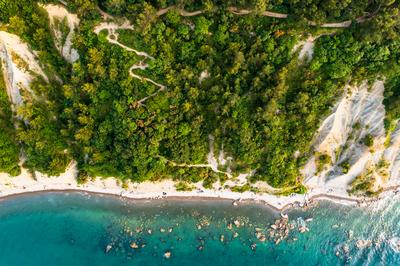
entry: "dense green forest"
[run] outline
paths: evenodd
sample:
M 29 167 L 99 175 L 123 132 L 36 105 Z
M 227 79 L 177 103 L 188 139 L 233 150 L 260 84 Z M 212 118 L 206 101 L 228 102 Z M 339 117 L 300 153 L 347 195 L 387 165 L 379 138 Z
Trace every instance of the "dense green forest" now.
M 263 180 L 275 187 L 294 187 L 301 190 L 301 176 L 299 170 L 313 152 L 310 143 L 320 123 L 341 94 L 346 83 L 355 83 L 367 79 L 385 78 L 387 86 L 385 104 L 387 108 L 387 125 L 399 118 L 400 82 L 398 77 L 400 56 L 399 13 L 397 1 L 345 0 L 306 0 L 203 1 L 81 0 L 66 1 L 69 10 L 78 14 L 81 21 L 73 43 L 80 55 L 80 59 L 72 65 L 63 60 L 55 48 L 46 13 L 34 0 L 0 0 L 0 21 L 8 31 L 18 35 L 39 53 L 39 57 L 51 82 L 37 78 L 31 87 L 43 98 L 28 101 L 12 115 L 4 88 L 4 83 L 0 83 L 1 116 L 0 171 L 18 174 L 18 154 L 21 147 L 26 157 L 25 167 L 53 175 L 60 174 L 71 159 L 77 160 L 80 172 L 79 178 L 82 182 L 89 176 L 117 176 L 124 180 L 142 181 L 169 178 L 187 181 L 204 181 L 207 186 L 218 179 L 225 180 L 226 176 L 206 168 L 179 167 L 173 164 L 197 164 L 206 163 L 209 150 L 209 135 L 214 136 L 214 151 L 222 150 L 231 157 L 230 166 L 234 174 L 255 171 L 250 181 Z M 125 17 L 133 24 L 133 29 L 118 30 L 119 41 L 125 45 L 150 54 L 155 60 L 137 55 L 109 42 L 104 31 L 97 35 L 92 30 L 102 19 L 100 9 L 114 16 Z M 317 37 L 313 59 L 309 62 L 298 60 L 293 48 L 298 41 L 312 35 Z M 149 66 L 145 69 L 135 69 L 134 73 L 164 85 L 166 89 L 161 91 L 155 84 L 129 76 L 130 66 L 140 62 Z M 320 28 L 319 23 L 352 20 L 349 28 Z M 261 15 L 265 10 L 290 14 L 286 20 Z M 247 15 L 235 15 L 227 9 L 232 6 L 256 11 Z M 180 9 L 188 11 L 204 10 L 201 14 L 194 16 L 181 16 Z M 157 10 L 173 6 L 165 14 L 157 15 Z M 154 95 L 140 105 L 139 100 L 149 95 Z M 199 78 L 205 73 L 209 75 L 203 79 Z
M 14 176 L 19 174 L 20 170 L 18 165 L 19 159 L 19 150 L 18 146 L 16 142 L 15 134 L 15 129 L 13 125 L 12 116 L 12 112 L 11 108 L 5 88 L 4 78 L 0 77 L 0 136 L 0 171 L 9 173 L 9 174 Z

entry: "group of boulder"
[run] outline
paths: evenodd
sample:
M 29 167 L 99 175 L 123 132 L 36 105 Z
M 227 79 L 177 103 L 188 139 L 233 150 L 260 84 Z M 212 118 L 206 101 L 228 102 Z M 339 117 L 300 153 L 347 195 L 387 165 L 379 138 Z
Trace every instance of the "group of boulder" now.
M 291 232 L 295 230 L 300 233 L 304 233 L 309 231 L 307 224 L 312 218 L 307 219 L 299 218 L 297 220 L 290 220 L 287 214 L 281 214 L 280 217 L 268 226 L 257 226 L 248 221 L 248 217 L 236 217 L 226 223 L 226 228 L 230 231 L 227 235 L 226 231 L 213 239 L 218 240 L 222 243 L 225 244 L 239 237 L 239 233 L 242 234 L 241 229 L 254 227 L 254 234 L 256 241 L 252 240 L 250 243 L 250 250 L 256 250 L 257 242 L 263 242 L 270 241 L 276 244 L 278 244 L 289 237 Z M 109 253 L 113 250 L 128 254 L 132 254 L 146 246 L 145 241 L 140 236 L 144 234 L 148 235 L 152 235 L 155 230 L 144 226 L 139 226 L 135 229 L 132 229 L 128 226 L 124 226 L 120 232 L 123 237 L 109 239 L 111 240 L 105 247 L 105 253 Z M 194 227 L 198 230 L 206 230 L 211 224 L 211 217 L 202 216 L 196 213 L 197 221 Z M 173 227 L 160 227 L 156 230 L 163 234 L 168 234 L 173 232 Z M 206 239 L 199 237 L 198 240 L 197 250 L 200 251 L 204 250 Z M 162 257 L 165 259 L 169 259 L 172 254 L 170 250 L 168 250 L 163 253 Z M 298 239 L 294 237 L 290 241 L 295 241 Z M 358 244 L 362 245 L 365 243 L 360 243 Z

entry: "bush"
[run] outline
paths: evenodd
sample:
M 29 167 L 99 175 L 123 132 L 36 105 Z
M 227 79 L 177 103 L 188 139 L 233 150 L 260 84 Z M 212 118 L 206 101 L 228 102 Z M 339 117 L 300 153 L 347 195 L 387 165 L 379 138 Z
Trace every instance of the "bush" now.
M 82 170 L 80 170 L 77 177 L 77 183 L 80 184 L 84 184 L 88 182 L 89 180 L 89 176 L 86 171 Z
M 347 174 L 350 168 L 350 165 L 348 160 L 346 160 L 344 161 L 338 165 L 342 168 L 342 172 L 345 174 Z
M 318 173 L 322 171 L 325 165 L 330 164 L 331 162 L 331 157 L 327 154 L 322 154 L 318 155 L 317 153 L 316 157 L 317 157 L 316 161 L 317 165 L 317 171 Z
M 374 143 L 374 139 L 372 135 L 368 134 L 364 137 L 364 138 L 362 142 L 368 147 L 372 147 Z
M 234 192 L 238 192 L 243 193 L 243 192 L 251 190 L 251 188 L 249 184 L 246 184 L 242 186 L 235 186 L 230 188 L 231 191 Z
M 184 181 L 181 181 L 176 184 L 175 185 L 177 191 L 192 191 L 195 187 L 192 185 Z

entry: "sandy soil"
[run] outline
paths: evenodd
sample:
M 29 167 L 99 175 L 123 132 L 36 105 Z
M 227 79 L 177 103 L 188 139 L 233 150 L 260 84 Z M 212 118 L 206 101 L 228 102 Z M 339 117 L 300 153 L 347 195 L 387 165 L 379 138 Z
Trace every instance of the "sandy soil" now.
M 305 40 L 302 40 L 297 43 L 293 48 L 291 52 L 293 53 L 297 51 L 300 47 L 301 48 L 299 52 L 298 59 L 298 60 L 303 61 L 309 62 L 312 59 L 314 51 L 314 44 L 315 40 L 320 36 L 313 37 L 312 35 Z
M 304 42 L 301 49 L 299 53 L 298 59 L 301 60 L 307 59 L 306 60 L 307 62 L 311 61 L 313 54 L 314 44 L 315 38 L 311 36 Z
M 205 70 L 201 72 L 199 78 L 199 83 L 200 83 L 205 79 L 209 77 L 210 75 L 208 71 L 209 70 Z

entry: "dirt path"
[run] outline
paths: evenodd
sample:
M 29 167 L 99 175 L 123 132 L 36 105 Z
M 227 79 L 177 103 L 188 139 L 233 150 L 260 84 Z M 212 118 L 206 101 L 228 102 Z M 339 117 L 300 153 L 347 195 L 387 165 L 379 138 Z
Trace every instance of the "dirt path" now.
M 205 12 L 205 10 L 199 10 L 191 12 L 187 11 L 183 9 L 177 9 L 175 6 L 171 6 L 163 9 L 160 9 L 156 14 L 157 16 L 161 16 L 167 13 L 169 10 L 174 9 L 182 16 L 187 17 L 196 16 L 201 14 Z
M 118 35 L 117 30 L 120 29 L 126 29 L 133 30 L 133 26 L 131 25 L 129 21 L 126 20 L 122 25 L 119 25 L 113 22 L 107 23 L 109 22 L 103 22 L 96 26 L 94 30 L 95 33 L 98 34 L 103 30 L 105 29 L 108 31 L 107 40 L 111 43 L 115 44 L 130 52 L 134 52 L 135 53 L 139 56 L 141 56 L 154 60 L 154 58 L 145 52 L 139 51 L 126 46 L 122 44 L 118 41 Z
M 232 13 L 236 15 L 247 15 L 255 12 L 254 10 L 240 9 L 239 9 L 236 7 L 228 7 L 227 10 Z M 288 16 L 288 14 L 273 12 L 269 11 L 265 11 L 261 13 L 261 15 L 270 17 L 279 18 L 287 18 Z
M 351 26 L 352 22 L 351 20 L 347 20 L 347 21 L 333 23 L 329 23 L 317 24 L 317 23 L 313 21 L 309 21 L 308 24 L 308 25 L 313 26 L 317 26 L 327 28 L 347 28 Z
M 129 75 L 142 81 L 144 81 L 143 80 L 151 83 L 160 88 L 159 89 L 159 90 L 137 101 L 137 102 L 133 105 L 137 107 L 142 106 L 145 101 L 150 98 L 155 96 L 166 89 L 166 86 L 165 86 L 154 81 L 148 78 L 144 77 L 138 75 L 133 73 L 133 70 L 138 69 L 144 70 L 149 66 L 145 63 L 143 63 L 142 61 L 138 63 L 140 64 L 133 65 L 129 70 Z
M 233 177 L 230 173 L 216 169 L 215 168 L 212 164 L 194 164 L 178 163 L 161 156 L 158 156 L 162 159 L 169 163 L 173 166 L 178 167 L 199 168 L 210 168 L 212 171 L 226 175 L 229 179 L 229 180 L 225 182 L 225 186 L 232 187 L 236 186 L 237 185 L 245 185 L 236 183 L 239 181 L 240 183 L 240 179 L 234 182 L 230 182 Z M 252 187 L 260 189 L 264 190 L 263 191 L 263 193 L 276 194 L 280 194 L 284 193 L 293 189 L 295 187 L 281 188 L 275 188 L 269 185 L 267 182 L 263 181 L 257 181 Z
M 158 157 L 174 166 L 179 167 L 198 168 L 209 168 L 215 172 L 219 173 L 224 174 L 229 178 L 232 178 L 232 175 L 226 172 L 218 170 L 215 170 L 212 164 L 194 164 L 178 163 L 161 156 Z
M 209 152 L 207 158 L 207 163 L 198 164 L 194 164 L 180 163 L 170 160 L 162 156 L 157 156 L 161 159 L 175 167 L 200 168 L 210 168 L 213 172 L 223 174 L 229 179 L 224 183 L 224 187 L 229 187 L 231 188 L 237 186 L 242 186 L 248 184 L 248 177 L 254 174 L 255 170 L 248 173 L 242 173 L 237 176 L 233 176 L 229 170 L 223 171 L 218 169 L 219 164 L 214 156 L 214 137 L 210 135 L 209 138 Z M 281 194 L 294 188 L 295 187 L 281 188 L 275 188 L 271 186 L 265 181 L 259 181 L 250 186 L 258 189 L 262 189 L 264 193 L 275 194 Z

